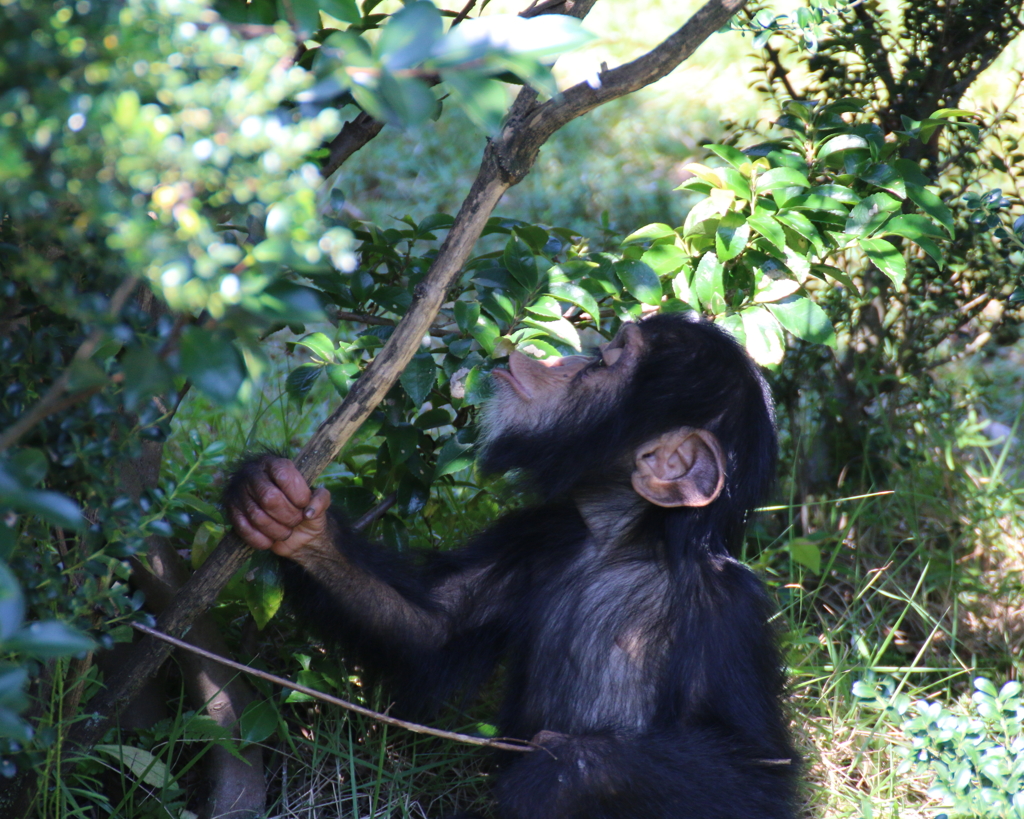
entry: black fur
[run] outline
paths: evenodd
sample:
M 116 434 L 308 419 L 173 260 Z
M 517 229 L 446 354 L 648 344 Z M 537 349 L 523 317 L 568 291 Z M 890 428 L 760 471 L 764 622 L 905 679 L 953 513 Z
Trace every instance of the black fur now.
M 568 420 L 555 430 L 492 440 L 483 462 L 489 470 L 521 470 L 546 500 L 543 505 L 508 514 L 463 549 L 413 560 L 384 552 L 335 523 L 340 572 L 285 566 L 287 597 L 318 629 L 394 682 L 404 712 L 422 714 L 459 689 L 473 689 L 503 657 L 508 668 L 500 731 L 526 740 L 541 731 L 557 732 L 543 750 L 504 758 L 496 784 L 497 814 L 504 819 L 786 819 L 793 816 L 797 765 L 782 710 L 783 673 L 769 621 L 771 606 L 758 579 L 732 557 L 742 540 L 747 515 L 762 500 L 774 472 L 776 447 L 770 400 L 762 377 L 740 346 L 715 326 L 666 314 L 641 322 L 647 352 L 617 406 L 592 408 L 584 424 Z M 680 426 L 702 427 L 716 434 L 729 464 L 724 491 L 705 508 L 665 509 L 649 505 L 613 550 L 597 550 L 570 493 L 623 481 L 623 456 L 648 440 Z

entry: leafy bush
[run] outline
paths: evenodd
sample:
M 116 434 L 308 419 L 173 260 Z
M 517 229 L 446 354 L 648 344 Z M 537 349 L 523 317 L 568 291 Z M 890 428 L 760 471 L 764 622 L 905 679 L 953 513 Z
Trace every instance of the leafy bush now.
M 1020 819 L 1024 814 L 1024 689 L 1018 681 L 1007 682 L 998 691 L 990 680 L 979 676 L 973 681 L 974 692 L 955 705 L 946 706 L 939 702 L 923 700 L 912 701 L 906 693 L 897 693 L 894 682 L 858 681 L 852 692 L 868 704 L 895 714 L 907 742 L 902 752 L 905 758 L 897 774 L 914 770 L 931 772 L 935 778 L 928 794 L 942 801 L 936 817 L 977 817 L 981 819 Z

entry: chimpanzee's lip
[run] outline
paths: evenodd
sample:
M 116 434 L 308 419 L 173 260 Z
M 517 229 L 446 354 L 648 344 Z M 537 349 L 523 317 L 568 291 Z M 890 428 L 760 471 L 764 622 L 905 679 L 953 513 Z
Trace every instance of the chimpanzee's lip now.
M 518 395 L 526 400 L 530 400 L 533 396 L 526 388 L 513 374 L 510 369 L 496 369 L 492 371 L 492 376 L 509 384 Z

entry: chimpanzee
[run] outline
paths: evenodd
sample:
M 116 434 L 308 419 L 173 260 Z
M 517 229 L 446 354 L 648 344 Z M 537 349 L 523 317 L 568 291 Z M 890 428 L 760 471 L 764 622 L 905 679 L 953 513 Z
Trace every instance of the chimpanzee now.
M 735 559 L 749 515 L 771 484 L 776 456 L 772 403 L 764 380 L 741 346 L 716 325 L 679 314 L 662 314 L 625 325 L 599 355 L 537 360 L 517 352 L 494 375 L 495 394 L 484 410 L 481 467 L 490 472 L 514 471 L 540 498 L 539 504 L 508 513 L 462 549 L 410 558 L 367 543 L 329 512 L 329 492 L 309 489 L 290 460 L 269 456 L 252 459 L 233 476 L 226 493 L 226 509 L 240 535 L 256 549 L 270 549 L 284 559 L 286 599 L 319 630 L 390 681 L 405 713 L 435 704 L 457 689 L 473 689 L 504 659 L 506 694 L 498 725 L 502 734 L 532 740 L 542 748 L 500 762 L 494 791 L 501 819 L 780 819 L 793 816 L 797 765 L 780 702 L 785 681 L 770 621 L 771 606 L 758 579 Z

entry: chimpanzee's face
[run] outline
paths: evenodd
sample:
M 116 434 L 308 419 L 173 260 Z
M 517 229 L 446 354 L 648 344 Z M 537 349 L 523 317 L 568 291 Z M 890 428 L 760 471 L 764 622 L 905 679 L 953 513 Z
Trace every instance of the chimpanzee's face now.
M 493 371 L 494 397 L 488 402 L 484 417 L 485 438 L 490 442 L 507 433 L 528 434 L 559 428 L 570 429 L 586 426 L 616 406 L 635 371 L 644 347 L 643 334 L 636 324 L 625 324 L 612 342 L 601 346 L 598 356 L 576 355 L 540 361 L 515 351 L 510 355 L 508 369 Z

